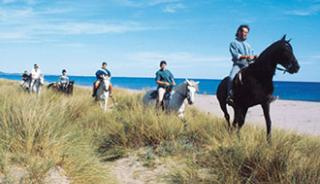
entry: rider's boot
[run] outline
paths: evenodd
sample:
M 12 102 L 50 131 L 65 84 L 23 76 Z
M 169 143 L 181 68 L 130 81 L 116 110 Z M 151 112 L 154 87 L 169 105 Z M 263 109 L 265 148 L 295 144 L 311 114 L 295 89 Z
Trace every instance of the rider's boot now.
M 228 95 L 227 100 L 226 98 L 226 103 L 231 106 L 235 105 L 234 104 L 233 96 L 232 95 Z
M 109 89 L 109 97 L 112 97 L 112 90 L 113 92 L 112 88 L 113 90 L 112 85 L 110 82 Z
M 96 93 L 100 83 L 99 79 L 98 81 L 94 82 L 93 86 L 93 90 L 92 97 L 96 97 Z

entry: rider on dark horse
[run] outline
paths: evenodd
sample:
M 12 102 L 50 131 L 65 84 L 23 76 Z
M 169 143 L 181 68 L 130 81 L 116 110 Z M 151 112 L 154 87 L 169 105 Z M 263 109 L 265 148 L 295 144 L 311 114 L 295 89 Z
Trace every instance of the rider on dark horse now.
M 156 107 L 159 108 L 160 105 L 164 110 L 164 106 L 163 101 L 165 97 L 166 94 L 170 94 L 172 91 L 174 86 L 176 85 L 173 74 L 166 68 L 167 66 L 167 65 L 166 61 L 161 61 L 160 64 L 160 68 L 156 73 L 156 77 L 155 79 L 158 86 L 157 91 L 158 92 L 157 99 Z
M 109 78 L 111 77 L 111 73 L 107 68 L 107 64 L 108 63 L 104 62 L 103 61 L 101 69 L 97 70 L 96 74 L 94 75 L 96 75 L 96 79 L 98 79 L 94 82 L 93 87 L 93 92 L 92 97 L 95 97 L 96 95 L 97 89 L 98 89 L 100 84 L 103 79 L 104 76 L 108 76 Z M 109 95 L 111 98 L 112 90 L 112 85 L 110 82 L 109 89 Z
M 237 30 L 236 35 L 236 39 L 230 43 L 230 47 L 229 49 L 232 57 L 233 65 L 233 66 L 229 75 L 227 104 L 232 105 L 233 103 L 233 92 L 232 90 L 233 80 L 236 75 L 239 71 L 253 63 L 257 57 L 257 55 L 255 55 L 253 50 L 249 43 L 246 41 L 249 33 L 250 29 L 248 25 L 240 25 Z M 270 96 L 270 101 L 274 101 L 276 98 L 272 96 Z
M 67 87 L 69 83 L 69 77 L 68 77 L 66 69 L 64 69 L 62 70 L 62 74 L 59 78 L 59 82 L 58 83 L 59 87 L 61 90 L 65 90 Z
M 22 81 L 25 82 L 29 81 L 30 79 L 30 75 L 26 69 L 22 75 Z

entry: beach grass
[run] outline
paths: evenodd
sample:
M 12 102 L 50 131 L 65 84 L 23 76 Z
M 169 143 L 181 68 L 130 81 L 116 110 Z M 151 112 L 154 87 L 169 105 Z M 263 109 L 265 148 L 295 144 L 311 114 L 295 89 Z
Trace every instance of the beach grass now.
M 165 175 L 161 176 L 166 183 L 320 183 L 320 138 L 303 135 L 299 135 L 281 130 L 273 130 L 272 143 L 266 141 L 265 130 L 249 125 L 245 125 L 239 136 L 234 132 L 227 131 L 224 120 L 201 112 L 193 108 L 188 108 L 185 119 L 181 120 L 174 114 L 158 112 L 152 107 L 142 106 L 142 93 L 131 93 L 117 88 L 114 92 L 114 103 L 111 111 L 104 113 L 90 97 L 90 90 L 77 87 L 73 96 L 66 96 L 46 90 L 39 96 L 28 94 L 21 89 L 18 84 L 11 81 L 0 80 L 0 173 L 10 180 L 10 168 L 15 167 L 20 167 L 28 171 L 24 179 L 24 183 L 41 183 L 50 169 L 56 167 L 60 167 L 65 171 L 66 175 L 72 183 L 119 183 L 106 163 L 110 163 L 125 157 L 139 150 L 143 150 L 139 156 L 145 167 L 155 168 L 159 163 L 154 160 L 169 160 L 171 165 Z

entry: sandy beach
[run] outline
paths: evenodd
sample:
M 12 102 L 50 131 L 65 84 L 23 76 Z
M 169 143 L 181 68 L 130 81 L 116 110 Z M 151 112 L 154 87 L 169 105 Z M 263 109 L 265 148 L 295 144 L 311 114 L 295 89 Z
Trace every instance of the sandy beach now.
M 320 136 L 320 102 L 299 101 L 287 100 L 278 99 L 271 104 L 270 112 L 272 123 L 272 128 L 278 128 L 283 129 L 297 133 L 301 134 L 312 135 Z M 194 106 L 199 110 L 206 113 L 223 118 L 223 113 L 220 108 L 218 101 L 215 95 L 207 95 L 197 94 L 196 99 Z M 255 106 L 250 108 L 249 109 L 246 118 L 246 123 L 250 123 L 252 125 L 259 126 L 265 128 L 265 121 L 263 113 L 261 106 Z M 233 118 L 233 109 L 228 105 L 228 111 L 231 117 L 231 121 Z M 132 93 L 136 93 L 143 92 L 138 90 L 124 89 Z
M 271 112 L 272 126 L 276 128 L 286 129 L 287 130 L 292 131 L 303 134 L 314 135 L 320 135 L 320 103 L 318 102 L 295 101 L 285 100 L 277 100 L 271 104 Z M 200 110 L 211 114 L 219 117 L 223 117 L 223 113 L 220 109 L 216 96 L 212 95 L 197 95 L 196 101 L 194 105 Z M 265 127 L 265 122 L 261 106 L 256 106 L 249 109 L 246 119 L 246 123 L 248 123 L 259 126 Z M 233 118 L 233 110 L 229 106 L 228 110 Z

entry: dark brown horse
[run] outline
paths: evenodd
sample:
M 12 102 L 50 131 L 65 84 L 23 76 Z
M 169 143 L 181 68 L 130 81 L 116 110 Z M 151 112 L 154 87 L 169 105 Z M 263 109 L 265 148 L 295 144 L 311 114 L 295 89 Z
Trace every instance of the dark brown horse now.
M 68 95 L 72 95 L 73 93 L 74 81 L 69 81 L 68 85 L 67 83 L 66 86 L 62 86 L 57 83 L 53 83 L 49 84 L 47 88 L 50 89 L 50 88 L 56 91 L 61 92 Z
M 280 40 L 275 42 L 265 49 L 262 53 L 256 60 L 256 61 L 240 71 L 235 77 L 233 81 L 233 100 L 234 102 L 232 106 L 234 110 L 234 114 L 233 127 L 238 127 L 238 132 L 244 124 L 248 108 L 257 105 L 261 105 L 263 110 L 264 116 L 266 121 L 267 133 L 267 139 L 270 140 L 271 136 L 270 100 L 270 96 L 272 96 L 274 88 L 273 85 L 273 78 L 278 64 L 284 67 L 286 72 L 292 74 L 298 72 L 300 67 L 295 56 L 291 44 L 286 39 L 286 35 Z M 228 123 L 229 128 L 230 126 L 230 117 L 227 110 L 227 84 L 230 77 L 226 77 L 220 83 L 217 90 L 217 97 L 221 108 Z

